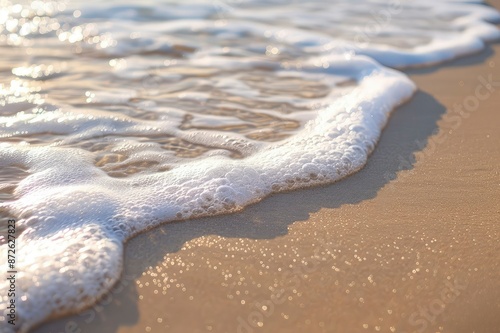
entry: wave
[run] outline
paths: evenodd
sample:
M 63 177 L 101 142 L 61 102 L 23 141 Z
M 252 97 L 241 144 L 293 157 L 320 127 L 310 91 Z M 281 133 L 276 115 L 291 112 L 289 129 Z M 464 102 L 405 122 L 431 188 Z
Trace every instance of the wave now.
M 417 88 L 404 74 L 391 68 L 429 65 L 481 50 L 487 41 L 500 37 L 498 29 L 487 21 L 500 19 L 495 9 L 467 1 L 439 2 L 361 1 L 355 7 L 350 1 L 293 3 L 258 1 L 182 4 L 174 2 L 114 3 L 64 3 L 34 1 L 23 4 L 8 4 L 0 10 L 0 42 L 6 51 L 2 65 L 11 69 L 12 74 L 0 88 L 0 101 L 4 107 L 0 121 L 0 167 L 22 174 L 17 181 L 0 186 L 4 199 L 0 209 L 15 217 L 19 229 L 16 267 L 17 323 L 15 327 L 2 320 L 1 332 L 23 332 L 51 317 L 84 309 L 108 291 L 121 275 L 124 242 L 136 234 L 165 222 L 235 212 L 274 193 L 334 182 L 363 168 L 393 110 L 411 97 Z M 7 296 L 8 281 L 1 281 L 0 288 Z M 0 256 L 7 257 L 7 246 L 2 245 Z M 3 298 L 0 303 L 5 310 L 10 300 Z

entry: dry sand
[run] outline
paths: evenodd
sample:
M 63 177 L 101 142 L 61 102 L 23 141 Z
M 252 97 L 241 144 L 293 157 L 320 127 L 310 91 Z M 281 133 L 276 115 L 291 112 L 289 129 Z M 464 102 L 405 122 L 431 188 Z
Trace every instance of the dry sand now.
M 238 214 L 170 224 L 133 238 L 127 245 L 124 277 L 115 290 L 99 304 L 86 312 L 52 322 L 37 329 L 36 333 L 83 332 L 166 332 L 183 333 L 206 332 L 402 332 L 493 333 L 500 331 L 500 44 L 493 44 L 480 54 L 428 69 L 406 71 L 421 89 L 409 103 L 395 111 L 366 167 L 354 175 L 334 185 L 272 196 Z M 490 74 L 497 85 L 477 89 Z M 461 114 L 454 104 L 465 105 Z

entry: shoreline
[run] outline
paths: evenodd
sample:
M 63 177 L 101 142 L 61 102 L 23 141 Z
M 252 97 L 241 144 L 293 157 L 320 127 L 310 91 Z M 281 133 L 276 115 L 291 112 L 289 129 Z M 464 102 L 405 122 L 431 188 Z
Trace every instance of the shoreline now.
M 61 318 L 43 325 L 32 332 L 163 332 L 168 326 L 169 332 L 278 332 L 308 331 L 313 332 L 411 332 L 492 332 L 500 325 L 499 312 L 500 283 L 495 281 L 500 272 L 498 261 L 500 228 L 498 224 L 500 209 L 498 205 L 500 165 L 499 124 L 500 87 L 485 97 L 485 88 L 476 96 L 477 87 L 483 84 L 477 77 L 500 79 L 500 44 L 490 44 L 480 53 L 428 68 L 402 70 L 420 87 L 413 99 L 393 112 L 378 144 L 364 168 L 355 174 L 331 185 L 272 195 L 236 214 L 166 224 L 135 237 L 126 243 L 124 273 L 116 288 L 98 304 L 79 315 Z M 462 106 L 462 113 L 453 105 L 466 103 L 471 111 Z

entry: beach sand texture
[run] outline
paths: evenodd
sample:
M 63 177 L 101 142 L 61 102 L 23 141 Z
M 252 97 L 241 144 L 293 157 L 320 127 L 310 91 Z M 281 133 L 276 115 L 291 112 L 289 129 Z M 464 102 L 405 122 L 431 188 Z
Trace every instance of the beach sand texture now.
M 116 289 L 86 312 L 52 321 L 32 331 L 38 333 L 81 332 L 180 332 L 391 332 L 494 333 L 500 331 L 500 241 L 500 46 L 497 42 L 478 54 L 433 67 L 405 71 L 420 89 L 412 100 L 394 112 L 366 166 L 359 172 L 333 185 L 275 195 L 237 214 L 169 224 L 137 236 L 127 244 L 123 277 Z M 490 75 L 494 82 L 489 88 L 483 85 Z M 500 1 L 493 1 L 494 6 L 500 9 Z

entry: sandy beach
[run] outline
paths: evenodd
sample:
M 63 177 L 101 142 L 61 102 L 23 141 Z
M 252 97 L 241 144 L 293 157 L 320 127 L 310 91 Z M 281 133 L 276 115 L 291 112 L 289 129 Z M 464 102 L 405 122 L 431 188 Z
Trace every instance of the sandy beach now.
M 496 333 L 500 326 L 500 224 L 500 44 L 495 43 L 478 54 L 433 67 L 405 71 L 420 89 L 413 99 L 394 112 L 374 153 L 361 171 L 335 184 L 271 196 L 237 214 L 168 224 L 133 238 L 126 245 L 124 276 L 115 289 L 99 303 L 85 312 L 47 323 L 32 331 L 38 333 L 83 332 L 112 332 L 123 333 L 156 332 L 188 333 L 203 332 L 349 332 Z M 500 1 L 494 1 L 495 6 L 500 9 Z

